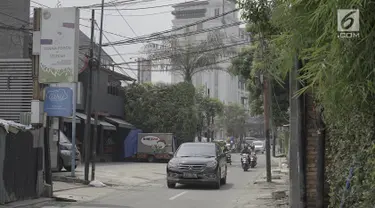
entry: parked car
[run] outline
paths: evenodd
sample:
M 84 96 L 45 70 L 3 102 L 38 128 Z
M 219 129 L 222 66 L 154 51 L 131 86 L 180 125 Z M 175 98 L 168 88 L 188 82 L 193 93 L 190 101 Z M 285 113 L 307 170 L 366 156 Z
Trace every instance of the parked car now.
M 72 170 L 71 163 L 72 158 L 71 155 L 72 144 L 63 132 L 60 131 L 59 151 L 59 158 L 58 171 L 61 171 L 64 167 L 67 171 L 71 171 Z M 77 147 L 75 147 L 75 159 L 76 163 L 74 168 L 76 168 L 78 164 L 79 164 L 81 159 L 81 155 Z
M 259 141 L 260 140 L 256 141 L 253 141 L 253 143 L 255 147 L 255 151 L 256 153 L 260 153 L 264 154 L 265 150 L 265 142 L 263 141 Z
M 184 184 L 210 184 L 214 185 L 216 189 L 220 189 L 221 185 L 226 183 L 227 173 L 227 165 L 226 156 L 223 152 L 219 145 L 214 143 L 183 143 L 178 149 L 174 155 L 174 156 L 169 162 L 167 166 L 167 184 L 168 188 L 174 188 L 177 183 Z

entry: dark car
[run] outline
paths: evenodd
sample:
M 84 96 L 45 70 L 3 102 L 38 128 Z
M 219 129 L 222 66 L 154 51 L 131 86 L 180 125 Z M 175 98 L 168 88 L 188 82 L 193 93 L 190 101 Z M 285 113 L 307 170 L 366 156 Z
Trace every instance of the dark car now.
M 167 166 L 167 184 L 168 188 L 174 188 L 177 183 L 184 184 L 210 184 L 214 185 L 216 189 L 220 189 L 221 184 L 225 184 L 227 176 L 227 167 L 226 156 L 223 152 L 219 145 L 212 143 L 183 143 L 178 149 L 174 155 L 174 156 L 169 162 Z

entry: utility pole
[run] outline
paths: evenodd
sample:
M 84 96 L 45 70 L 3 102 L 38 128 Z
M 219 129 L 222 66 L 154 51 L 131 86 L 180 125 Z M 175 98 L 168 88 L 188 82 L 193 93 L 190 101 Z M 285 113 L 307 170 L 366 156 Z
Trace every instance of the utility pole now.
M 271 169 L 271 161 L 270 142 L 270 98 L 269 94 L 270 92 L 270 82 L 269 77 L 265 76 L 263 76 L 263 92 L 264 112 L 264 121 L 265 137 L 266 143 L 265 141 L 266 149 L 266 172 L 267 182 L 272 182 Z
M 101 62 L 102 44 L 103 32 L 104 9 L 104 0 L 102 0 L 101 7 L 101 21 L 100 26 L 99 43 L 99 47 L 96 73 L 96 92 L 99 92 L 99 90 L 100 74 Z M 99 122 L 98 113 L 98 107 L 96 104 L 95 112 L 95 116 L 94 133 L 94 137 L 92 154 L 92 158 L 91 181 L 95 180 L 95 175 L 96 157 L 97 151 L 96 153 L 97 144 L 98 138 L 97 140 L 98 134 L 98 126 Z
M 45 179 L 46 183 L 52 186 L 52 180 L 51 161 L 50 154 L 49 133 L 49 127 L 50 123 L 48 117 L 44 116 L 45 127 L 44 130 L 44 155 Z M 33 55 L 32 58 L 32 68 L 33 90 L 33 100 L 38 101 L 42 100 L 43 99 L 41 95 L 41 86 L 39 83 L 39 74 L 40 58 L 39 54 L 37 55 Z M 40 22 L 41 18 L 42 9 L 40 8 L 35 8 L 34 10 L 33 29 L 35 33 L 39 32 L 40 34 L 41 20 Z
M 92 74 L 93 68 L 93 61 L 94 53 L 93 55 L 94 44 L 94 40 L 95 18 L 95 10 L 92 10 L 91 25 L 91 42 L 89 60 L 89 71 L 88 82 L 86 98 L 86 116 L 87 114 L 86 122 L 84 139 L 85 147 L 85 165 L 84 172 L 85 176 L 84 177 L 85 181 L 89 182 L 89 169 L 90 163 L 91 135 L 91 119 L 92 97 L 92 84 L 93 72 Z
M 138 80 L 139 85 L 141 82 L 141 62 L 140 58 L 137 58 L 137 76 L 138 78 L 137 77 Z

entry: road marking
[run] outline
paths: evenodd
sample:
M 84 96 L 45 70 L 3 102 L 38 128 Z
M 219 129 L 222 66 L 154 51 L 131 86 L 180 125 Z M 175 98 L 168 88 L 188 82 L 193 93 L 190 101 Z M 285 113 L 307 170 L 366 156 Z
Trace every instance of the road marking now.
M 189 191 L 186 191 L 182 192 L 170 198 L 169 199 L 169 200 L 173 200 L 187 193 Z

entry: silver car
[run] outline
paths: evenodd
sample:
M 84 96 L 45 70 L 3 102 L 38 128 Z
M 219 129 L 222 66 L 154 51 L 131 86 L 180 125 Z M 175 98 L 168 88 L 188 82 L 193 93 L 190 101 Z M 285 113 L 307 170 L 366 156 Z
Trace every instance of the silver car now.
M 261 152 L 260 153 L 264 154 L 265 150 L 265 142 L 263 141 L 259 141 L 259 140 L 257 141 L 253 141 L 253 143 L 255 147 L 255 152 L 257 153 Z
M 60 131 L 59 153 L 59 158 L 58 171 L 61 171 L 63 167 L 64 168 L 68 171 L 70 171 L 72 170 L 71 159 L 72 161 L 71 152 L 72 146 L 73 146 L 68 138 Z M 75 169 L 80 162 L 81 156 L 80 152 L 78 150 L 76 146 L 75 148 L 75 155 L 76 153 L 75 159 L 76 163 L 74 169 Z

